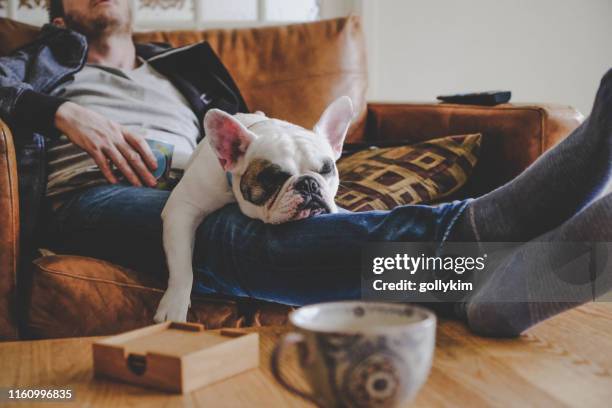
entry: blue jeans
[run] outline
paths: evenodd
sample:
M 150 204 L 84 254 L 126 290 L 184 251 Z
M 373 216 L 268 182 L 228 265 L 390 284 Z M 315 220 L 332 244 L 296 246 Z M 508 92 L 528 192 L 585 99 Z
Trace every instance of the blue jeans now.
M 359 298 L 361 294 L 361 246 L 368 242 L 443 242 L 455 221 L 467 205 L 467 201 L 458 201 L 437 206 L 402 206 L 390 211 L 378 211 L 358 213 L 342 212 L 279 225 L 268 225 L 243 215 L 236 204 L 228 205 L 206 218 L 197 231 L 193 261 L 195 277 L 194 291 L 198 293 L 254 298 L 297 306 L 316 302 Z M 46 246 L 58 252 L 99 258 L 141 271 L 164 276 L 167 272 L 162 243 L 162 225 L 160 214 L 169 195 L 168 191 L 117 185 L 106 185 L 88 189 L 76 195 L 53 213 L 49 222 Z

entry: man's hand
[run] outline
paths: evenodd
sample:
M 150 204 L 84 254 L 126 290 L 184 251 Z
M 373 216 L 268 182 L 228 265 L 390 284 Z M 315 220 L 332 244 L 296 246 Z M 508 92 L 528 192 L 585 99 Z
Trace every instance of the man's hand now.
M 114 185 L 119 181 L 112 172 L 109 161 L 113 163 L 132 185 L 139 186 L 145 184 L 151 187 L 155 186 L 157 182 L 151 171 L 157 169 L 157 161 L 149 146 L 143 137 L 132 133 L 123 128 L 118 124 L 95 112 L 71 102 L 62 103 L 56 113 L 55 120 L 55 126 L 75 144 L 87 152 L 94 160 L 107 180 Z

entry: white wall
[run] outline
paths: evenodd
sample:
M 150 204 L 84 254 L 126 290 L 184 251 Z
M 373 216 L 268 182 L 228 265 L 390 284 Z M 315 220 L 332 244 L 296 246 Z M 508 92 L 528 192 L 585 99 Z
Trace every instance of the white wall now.
M 361 7 L 365 20 L 370 60 L 371 80 L 370 99 L 396 101 L 430 101 L 440 94 L 483 90 L 508 89 L 513 91 L 513 101 L 562 103 L 571 105 L 588 115 L 600 77 L 612 66 L 612 0 L 361 0 Z

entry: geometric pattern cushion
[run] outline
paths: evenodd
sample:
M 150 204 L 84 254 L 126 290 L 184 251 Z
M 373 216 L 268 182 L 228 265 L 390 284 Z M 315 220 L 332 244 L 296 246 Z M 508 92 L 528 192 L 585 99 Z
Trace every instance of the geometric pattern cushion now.
M 481 134 L 471 134 L 439 138 L 413 145 L 387 148 L 371 148 L 342 159 L 338 162 L 341 184 L 335 201 L 340 207 L 353 211 L 388 210 L 400 205 L 410 204 L 431 203 L 455 192 L 465 184 L 477 162 L 481 145 Z

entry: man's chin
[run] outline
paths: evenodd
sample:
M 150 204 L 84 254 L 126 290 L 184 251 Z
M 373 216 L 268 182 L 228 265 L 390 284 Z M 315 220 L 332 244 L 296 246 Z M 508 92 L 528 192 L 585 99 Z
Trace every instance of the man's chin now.
M 124 15 L 118 7 L 112 4 L 103 4 L 96 7 L 96 13 L 94 13 L 93 18 L 94 24 L 100 27 L 111 28 L 115 28 L 115 29 L 128 26 L 131 23 L 128 17 Z
M 73 15 L 68 15 L 64 17 L 67 27 L 76 31 L 88 37 L 96 37 L 113 32 L 127 32 L 131 31 L 131 16 L 126 16 L 114 3 L 106 2 L 95 6 L 92 15 L 87 16 Z

